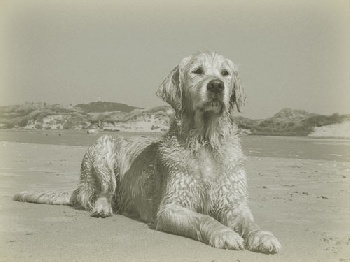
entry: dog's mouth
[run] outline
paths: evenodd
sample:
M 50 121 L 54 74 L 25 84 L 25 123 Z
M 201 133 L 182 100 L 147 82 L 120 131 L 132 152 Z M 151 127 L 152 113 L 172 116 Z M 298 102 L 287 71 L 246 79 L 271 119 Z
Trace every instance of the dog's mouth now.
M 221 113 L 224 106 L 222 102 L 217 100 L 213 100 L 213 101 L 206 102 L 203 107 L 204 111 L 209 112 L 217 113 Z

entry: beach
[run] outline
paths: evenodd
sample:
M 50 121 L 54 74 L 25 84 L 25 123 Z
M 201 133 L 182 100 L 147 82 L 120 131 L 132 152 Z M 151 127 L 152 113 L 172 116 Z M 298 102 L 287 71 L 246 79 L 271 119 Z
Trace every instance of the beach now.
M 78 180 L 81 160 L 88 146 L 76 146 L 0 141 L 0 261 L 209 261 L 218 261 L 350 261 L 350 162 L 292 157 L 265 157 L 251 155 L 247 157 L 247 173 L 250 197 L 250 204 L 255 220 L 262 229 L 272 231 L 282 244 L 281 253 L 269 255 L 247 251 L 220 250 L 191 239 L 156 231 L 144 223 L 119 215 L 103 219 L 90 217 L 89 212 L 66 206 L 53 206 L 16 202 L 11 199 L 15 193 L 25 190 L 39 191 L 56 190 L 75 190 Z

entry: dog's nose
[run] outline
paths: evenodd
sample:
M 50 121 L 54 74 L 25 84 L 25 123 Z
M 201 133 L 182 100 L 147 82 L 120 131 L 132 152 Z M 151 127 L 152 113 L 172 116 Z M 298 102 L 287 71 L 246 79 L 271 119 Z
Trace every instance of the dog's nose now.
M 219 80 L 214 80 L 210 81 L 207 85 L 207 90 L 211 92 L 216 93 L 222 92 L 224 88 L 224 84 L 223 81 Z

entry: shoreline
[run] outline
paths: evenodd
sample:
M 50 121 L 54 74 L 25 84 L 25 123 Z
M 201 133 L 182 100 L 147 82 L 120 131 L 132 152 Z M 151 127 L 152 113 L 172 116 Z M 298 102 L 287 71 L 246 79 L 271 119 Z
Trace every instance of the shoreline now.
M 2 131 L 7 132 L 5 131 L 13 132 L 11 131 L 20 132 L 43 132 L 41 133 L 48 132 L 57 133 L 74 132 L 86 134 L 89 134 L 88 131 L 91 130 L 96 130 L 98 133 L 90 133 L 95 134 L 101 133 L 102 134 L 106 133 L 119 134 L 162 134 L 166 133 L 166 131 L 151 130 L 147 131 L 141 130 L 128 130 L 130 131 L 122 130 L 112 130 L 105 129 L 107 130 L 91 129 L 39 129 L 17 128 L 0 128 L 0 132 Z M 283 133 L 273 132 L 269 133 L 259 132 L 257 133 L 243 133 L 243 135 L 248 136 L 256 136 L 287 137 L 303 137 L 319 139 L 323 139 L 323 138 L 327 139 L 331 138 L 332 139 L 339 139 L 350 140 L 350 136 L 328 135 L 313 133 L 306 135 L 301 134 Z

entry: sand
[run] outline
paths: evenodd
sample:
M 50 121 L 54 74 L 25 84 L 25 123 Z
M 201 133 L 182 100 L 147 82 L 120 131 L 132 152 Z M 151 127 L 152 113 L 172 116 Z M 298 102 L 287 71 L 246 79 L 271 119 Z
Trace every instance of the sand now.
M 282 243 L 283 249 L 278 255 L 268 255 L 246 251 L 220 250 L 190 239 L 153 230 L 144 223 L 119 215 L 104 219 L 90 217 L 88 212 L 67 206 L 51 206 L 16 202 L 12 201 L 13 193 L 28 189 L 38 191 L 55 189 L 60 190 L 74 189 L 77 184 L 80 162 L 87 147 L 28 144 L 0 142 L 0 261 L 209 261 L 325 261 L 350 261 L 350 163 L 299 159 L 248 157 L 247 168 L 250 196 L 250 205 L 257 223 L 264 229 L 272 231 Z
M 338 124 L 322 126 L 320 127 L 315 127 L 313 132 L 308 136 L 312 137 L 328 137 L 341 138 L 345 138 L 349 139 L 350 137 L 350 121 L 345 121 L 343 122 Z

